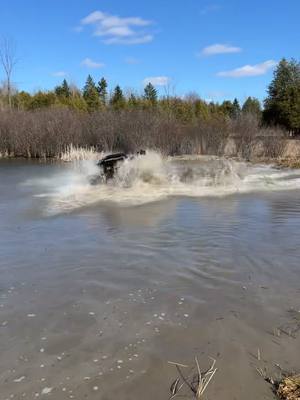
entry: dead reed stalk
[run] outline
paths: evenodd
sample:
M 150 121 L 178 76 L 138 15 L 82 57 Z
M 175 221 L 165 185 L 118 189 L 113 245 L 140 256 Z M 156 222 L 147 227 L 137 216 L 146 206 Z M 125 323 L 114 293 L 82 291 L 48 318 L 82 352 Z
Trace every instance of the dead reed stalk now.
M 211 358 L 212 362 L 211 366 L 205 371 L 201 373 L 201 371 L 197 357 L 195 357 L 195 363 L 190 369 L 188 374 L 183 374 L 182 368 L 189 368 L 189 366 L 174 362 L 169 362 L 169 364 L 175 365 L 176 368 L 179 375 L 173 382 L 170 388 L 170 392 L 171 394 L 170 399 L 174 398 L 181 395 L 180 392 L 184 387 L 188 389 L 192 394 L 195 399 L 200 400 L 203 398 L 203 395 L 216 372 L 218 368 L 215 368 L 216 360 Z

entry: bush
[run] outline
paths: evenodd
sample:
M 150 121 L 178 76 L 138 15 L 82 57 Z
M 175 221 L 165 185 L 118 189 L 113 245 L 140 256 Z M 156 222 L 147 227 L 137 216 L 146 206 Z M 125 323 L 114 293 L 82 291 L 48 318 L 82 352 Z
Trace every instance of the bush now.
M 156 149 L 167 155 L 185 154 L 189 153 L 223 155 L 226 141 L 229 137 L 234 137 L 238 145 L 238 153 L 246 158 L 250 158 L 251 146 L 258 137 L 270 137 L 268 147 L 272 149 L 271 154 L 275 154 L 278 146 L 273 142 L 284 135 L 279 129 L 260 128 L 257 119 L 251 114 L 241 115 L 234 119 L 217 114 L 208 118 L 200 117 L 189 122 L 171 113 L 150 109 L 132 109 L 118 110 L 106 109 L 90 113 L 77 111 L 66 107 L 54 107 L 30 111 L 14 110 L 0 110 L 0 154 L 35 158 L 58 157 L 68 149 L 70 145 L 86 148 L 94 148 L 99 151 L 118 151 L 133 152 L 141 148 Z

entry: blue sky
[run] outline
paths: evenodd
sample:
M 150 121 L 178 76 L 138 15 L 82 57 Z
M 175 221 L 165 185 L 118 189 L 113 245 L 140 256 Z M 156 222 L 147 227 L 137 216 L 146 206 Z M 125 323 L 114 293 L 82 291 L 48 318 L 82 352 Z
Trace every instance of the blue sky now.
M 263 99 L 276 62 L 282 58 L 300 58 L 300 33 L 299 26 L 300 0 L 210 0 L 153 0 L 149 1 L 133 0 L 2 0 L 0 14 L 0 34 L 13 39 L 16 43 L 19 60 L 13 78 L 18 88 L 33 92 L 39 89 L 51 89 L 65 78 L 81 87 L 89 73 L 97 80 L 104 75 L 112 89 L 118 82 L 123 88 L 142 90 L 145 81 L 150 80 L 156 84 L 162 94 L 166 91 L 180 95 L 190 92 L 196 92 L 203 98 L 221 102 L 224 98 L 244 100 L 249 95 Z M 0 71 L 0 80 L 4 76 Z

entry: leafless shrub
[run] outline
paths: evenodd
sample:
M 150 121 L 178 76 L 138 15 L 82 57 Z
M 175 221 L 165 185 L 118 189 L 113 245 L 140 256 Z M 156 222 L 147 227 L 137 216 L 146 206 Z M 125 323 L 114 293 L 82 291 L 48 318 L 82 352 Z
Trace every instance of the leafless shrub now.
M 32 111 L 12 110 L 6 109 L 0 110 L 0 154 L 10 156 L 17 156 L 38 158 L 57 157 L 66 152 L 70 145 L 87 149 L 93 148 L 98 152 L 121 150 L 127 152 L 132 152 L 142 148 L 156 149 L 167 155 L 185 154 L 190 153 L 223 155 L 226 141 L 229 137 L 234 138 L 238 153 L 244 158 L 250 158 L 261 140 L 263 151 L 263 156 L 277 157 L 282 149 L 283 134 L 280 130 L 260 128 L 258 123 L 253 116 L 242 116 L 234 120 L 224 118 L 220 116 L 215 116 L 207 119 L 199 118 L 188 123 L 179 120 L 171 113 L 165 113 L 158 110 L 146 110 L 142 109 L 124 110 L 118 112 L 108 109 L 91 113 L 80 112 L 60 107 L 54 107 Z
M 252 147 L 255 142 L 260 130 L 259 129 L 259 123 L 256 117 L 252 114 L 243 114 L 235 119 L 230 121 L 231 131 L 233 132 L 232 136 L 234 136 L 236 141 L 237 150 L 237 154 L 241 157 L 247 159 L 251 158 L 252 151 Z
M 242 114 L 237 118 L 229 121 L 231 134 L 229 135 L 234 138 L 237 150 L 237 155 L 244 159 L 271 158 L 275 158 L 279 157 L 284 148 L 284 140 L 285 134 L 280 128 L 265 128 L 260 126 L 260 122 L 254 114 Z

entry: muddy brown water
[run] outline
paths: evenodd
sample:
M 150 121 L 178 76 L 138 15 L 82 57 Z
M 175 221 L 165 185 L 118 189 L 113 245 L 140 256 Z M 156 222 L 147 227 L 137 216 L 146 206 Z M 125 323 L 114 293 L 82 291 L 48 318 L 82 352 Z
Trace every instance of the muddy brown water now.
M 74 193 L 68 193 L 77 205 L 73 209 L 49 212 L 49 205 L 55 196 L 52 186 L 59 185 L 59 194 L 66 186 L 61 178 L 71 166 L 19 161 L 0 161 L 0 399 L 32 399 L 37 398 L 70 399 L 169 399 L 169 386 L 176 377 L 176 370 L 168 361 L 191 364 L 197 355 L 202 369 L 208 368 L 210 357 L 215 359 L 218 370 L 206 393 L 208 399 L 236 400 L 273 399 L 271 388 L 258 375 L 255 367 L 266 367 L 274 375 L 280 367 L 288 371 L 300 371 L 300 343 L 298 334 L 300 301 L 300 191 L 295 183 L 295 190 L 258 190 L 221 196 L 167 196 L 141 203 L 110 202 L 107 193 L 104 199 L 87 204 Z M 289 179 L 288 174 L 280 177 L 280 182 Z

